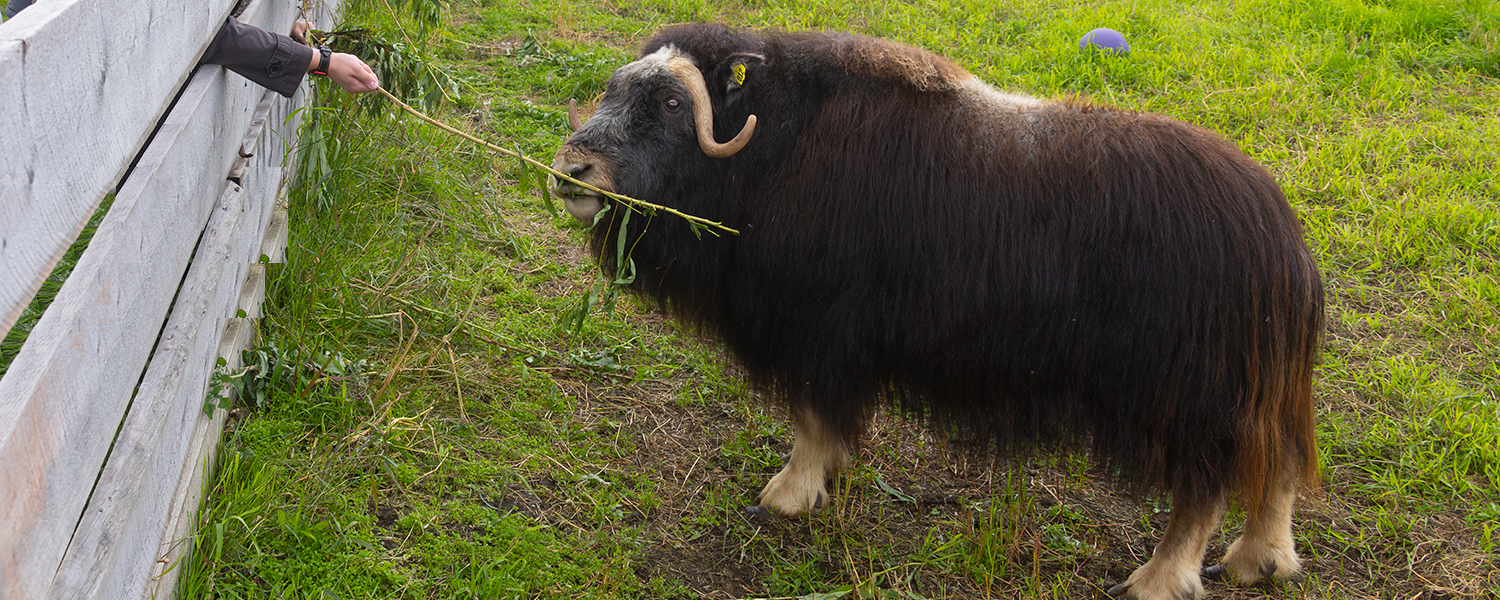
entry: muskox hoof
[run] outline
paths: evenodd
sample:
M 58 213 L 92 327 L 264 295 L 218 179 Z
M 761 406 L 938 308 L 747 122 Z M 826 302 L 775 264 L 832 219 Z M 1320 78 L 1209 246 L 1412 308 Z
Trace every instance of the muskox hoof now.
M 1230 580 L 1229 570 L 1222 564 L 1218 564 L 1203 568 L 1199 575 L 1206 581 L 1218 583 L 1226 582 Z M 1276 563 L 1269 563 L 1261 566 L 1257 580 L 1274 576 L 1278 569 Z
M 829 501 L 824 482 L 823 470 L 795 469 L 790 466 L 770 480 L 759 496 L 758 505 L 767 508 L 780 517 L 791 517 L 814 513 L 828 505 Z
M 1132 586 L 1127 583 L 1123 583 L 1111 587 L 1107 592 L 1110 598 L 1118 600 L 1156 600 L 1156 598 L 1145 598 L 1133 592 Z M 1197 590 L 1189 588 L 1177 593 L 1176 595 L 1170 596 L 1170 600 L 1196 600 L 1199 596 Z
M 1276 563 L 1268 563 L 1261 566 L 1258 581 L 1262 579 L 1275 578 L 1290 582 L 1301 582 L 1306 576 L 1300 571 L 1289 575 L 1277 576 L 1277 572 L 1281 570 Z M 1230 570 L 1223 564 L 1218 564 L 1203 568 L 1200 574 L 1203 580 L 1216 583 L 1226 583 L 1231 581 Z
M 744 507 L 745 514 L 752 520 L 768 520 L 773 519 L 776 515 L 768 508 L 756 505 Z
M 753 520 L 764 520 L 776 518 L 782 516 L 773 509 L 769 507 L 757 505 L 743 507 L 744 513 Z M 813 509 L 818 510 L 826 506 L 828 501 L 826 495 L 820 491 L 814 504 Z M 784 515 L 787 517 L 792 517 L 802 513 Z

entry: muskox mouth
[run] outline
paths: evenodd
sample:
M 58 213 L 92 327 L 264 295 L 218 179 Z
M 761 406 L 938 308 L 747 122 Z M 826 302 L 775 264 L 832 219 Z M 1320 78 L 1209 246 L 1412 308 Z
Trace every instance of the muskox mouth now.
M 614 190 L 611 163 L 594 153 L 565 143 L 554 158 L 551 169 L 567 178 L 556 176 L 552 178 L 554 194 L 562 198 L 568 213 L 586 226 L 593 226 L 595 218 L 605 207 L 604 194 Z
M 558 181 L 554 188 L 554 195 L 562 199 L 565 208 L 570 215 L 585 225 L 592 225 L 595 217 L 604 207 L 604 195 L 598 192 L 564 181 Z

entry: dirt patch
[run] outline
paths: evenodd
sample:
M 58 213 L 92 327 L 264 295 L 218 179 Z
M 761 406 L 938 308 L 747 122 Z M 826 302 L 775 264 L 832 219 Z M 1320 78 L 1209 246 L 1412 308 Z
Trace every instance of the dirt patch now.
M 1170 503 L 1161 497 L 1138 497 L 1115 489 L 1109 476 L 1076 457 L 1038 457 L 1017 462 L 954 449 L 918 425 L 884 415 L 873 422 L 850 476 L 834 482 L 835 502 L 816 517 L 768 521 L 745 516 L 737 506 L 748 505 L 777 468 L 756 469 L 725 451 L 733 441 L 780 456 L 791 449 L 789 434 L 742 439 L 748 425 L 732 405 L 680 405 L 673 382 L 645 382 L 621 387 L 565 377 L 560 383 L 581 400 L 579 420 L 616 423 L 637 450 L 617 467 L 654 484 L 660 505 L 638 517 L 648 539 L 635 570 L 642 580 L 660 578 L 678 581 L 697 597 L 736 598 L 787 595 L 795 582 L 777 583 L 792 563 L 813 579 L 871 583 L 897 597 L 1012 597 L 997 590 L 1036 589 L 1040 581 L 1073 598 L 1094 598 L 1149 559 L 1170 514 Z M 1480 598 L 1495 579 L 1493 559 L 1477 551 L 1459 512 L 1410 522 L 1409 542 L 1382 546 L 1381 540 L 1339 548 L 1326 543 L 1330 538 L 1370 536 L 1369 525 L 1358 522 L 1360 509 L 1326 497 L 1300 500 L 1296 521 L 1307 580 L 1244 589 L 1209 582 L 1209 597 L 1232 599 L 1275 597 L 1363 597 L 1377 590 L 1380 598 Z M 1011 567 L 983 574 L 982 548 L 954 540 L 984 538 L 987 528 L 1008 536 L 994 558 Z M 1238 534 L 1240 517 L 1232 513 L 1206 552 L 1206 565 L 1218 561 Z M 851 549 L 880 548 L 881 565 Z M 798 594 L 832 590 L 795 588 Z M 1476 581 L 1469 573 L 1492 573 Z

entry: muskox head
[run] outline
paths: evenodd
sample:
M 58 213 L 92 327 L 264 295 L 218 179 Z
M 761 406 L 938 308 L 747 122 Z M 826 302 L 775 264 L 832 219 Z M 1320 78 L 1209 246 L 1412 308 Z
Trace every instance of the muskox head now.
M 674 171 L 688 168 L 697 160 L 722 160 L 735 155 L 750 142 L 756 126 L 756 116 L 743 117 L 743 125 L 717 124 L 722 128 L 738 126 L 738 133 L 725 144 L 715 140 L 716 108 L 735 103 L 748 71 L 764 59 L 754 53 L 736 53 L 714 65 L 706 79 L 701 58 L 692 57 L 673 44 L 658 47 L 617 70 L 609 80 L 605 94 L 593 117 L 583 125 L 570 110 L 570 121 L 576 130 L 554 157 L 553 168 L 600 189 L 646 200 L 656 199 L 673 184 Z M 594 191 L 559 179 L 555 188 L 571 216 L 590 225 L 609 200 Z

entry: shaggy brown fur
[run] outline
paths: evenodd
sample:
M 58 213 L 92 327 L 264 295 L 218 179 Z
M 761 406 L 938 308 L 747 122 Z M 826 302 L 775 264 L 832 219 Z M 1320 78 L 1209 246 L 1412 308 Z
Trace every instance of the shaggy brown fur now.
M 1006 451 L 1085 446 L 1134 486 L 1171 490 L 1178 509 L 1215 522 L 1225 498 L 1235 492 L 1261 530 L 1290 531 L 1286 480 L 1314 486 L 1317 477 L 1311 383 L 1323 320 L 1322 284 L 1292 209 L 1266 171 L 1218 135 L 1174 120 L 1069 101 L 1046 102 L 994 92 L 945 58 L 889 42 L 839 34 L 735 34 L 719 26 L 697 25 L 668 29 L 644 45 L 641 61 L 613 78 L 599 113 L 561 149 L 557 162 L 587 177 L 590 168 L 609 173 L 617 190 L 737 227 L 742 236 L 699 240 L 686 228 L 663 222 L 621 231 L 618 207 L 594 233 L 594 248 L 612 273 L 617 236 L 628 235 L 637 275 L 631 287 L 723 339 L 757 382 L 846 443 L 854 442 L 877 405 L 892 405 L 958 440 Z M 727 139 L 754 113 L 761 123 L 747 146 L 729 159 L 709 159 L 697 148 L 691 124 L 671 107 L 682 85 L 652 62 L 692 60 L 709 84 L 716 140 Z M 1147 599 L 1188 576 L 1179 563 L 1133 578 L 1133 593 Z M 1201 557 L 1202 523 L 1194 523 L 1171 546 Z M 1296 562 L 1289 549 L 1251 553 Z

